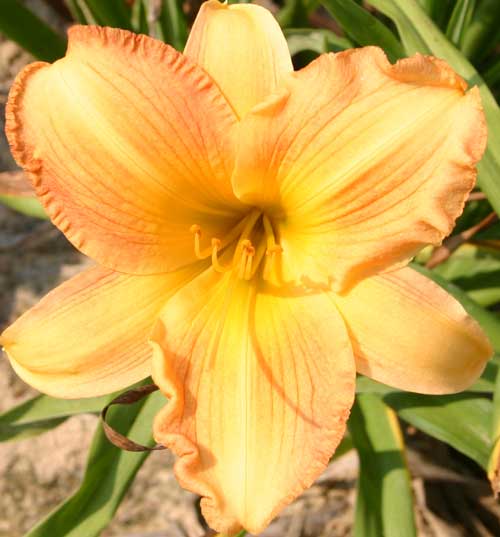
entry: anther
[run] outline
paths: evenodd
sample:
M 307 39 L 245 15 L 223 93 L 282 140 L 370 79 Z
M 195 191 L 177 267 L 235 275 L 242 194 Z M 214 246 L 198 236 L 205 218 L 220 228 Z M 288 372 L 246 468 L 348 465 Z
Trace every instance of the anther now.
M 283 248 L 279 245 L 275 244 L 266 249 L 266 257 L 267 257 L 264 268 L 263 280 L 269 280 L 271 272 L 274 267 L 275 260 L 276 254 L 279 254 L 283 252 Z
M 283 248 L 279 245 L 276 244 L 266 250 L 266 255 L 270 256 L 277 253 L 281 253 L 283 252 Z
M 252 265 L 255 254 L 255 249 L 253 246 L 249 246 L 246 250 L 247 253 L 245 266 L 244 277 L 245 280 L 250 280 L 252 276 Z
M 255 253 L 255 250 L 250 240 L 245 239 L 240 242 L 241 251 L 241 255 L 239 269 L 239 277 L 242 279 L 246 279 L 247 274 L 251 269 L 252 259 Z M 250 268 L 247 267 L 250 266 Z

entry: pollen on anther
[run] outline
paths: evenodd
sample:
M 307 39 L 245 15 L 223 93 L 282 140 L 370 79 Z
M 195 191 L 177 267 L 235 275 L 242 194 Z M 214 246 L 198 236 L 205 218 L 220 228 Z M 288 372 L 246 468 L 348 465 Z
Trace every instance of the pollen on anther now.
M 279 245 L 276 244 L 271 247 L 269 247 L 266 251 L 266 255 L 272 255 L 276 253 L 281 253 L 283 252 L 283 248 Z

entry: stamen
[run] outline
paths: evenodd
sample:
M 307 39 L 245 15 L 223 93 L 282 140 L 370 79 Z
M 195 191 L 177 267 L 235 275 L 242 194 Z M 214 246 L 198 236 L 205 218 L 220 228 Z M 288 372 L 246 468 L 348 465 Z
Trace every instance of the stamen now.
M 242 279 L 244 279 L 246 274 L 247 266 L 248 259 L 250 254 L 255 252 L 250 240 L 246 239 L 240 241 L 236 249 L 233 264 L 236 259 L 236 257 L 238 250 L 242 251 L 239 264 L 239 271 L 238 276 Z
M 266 215 L 263 215 L 263 223 L 267 241 L 266 259 L 265 264 L 263 278 L 265 280 L 269 280 L 271 276 L 271 273 L 275 266 L 276 255 L 281 253 L 283 250 L 281 246 L 277 244 L 275 239 L 274 230 L 270 221 Z
M 254 209 L 224 236 L 222 240 L 216 237 L 211 238 L 211 247 L 202 249 L 201 244 L 202 229 L 200 225 L 195 224 L 190 227 L 190 232 L 194 234 L 194 249 L 197 259 L 211 258 L 214 270 L 221 272 L 227 272 L 236 268 L 239 278 L 247 280 L 252 279 L 265 258 L 264 278 L 268 278 L 274 266 L 275 255 L 283 250 L 276 242 L 273 228 L 269 218 L 258 209 Z M 265 240 L 260 240 L 257 249 L 253 246 L 250 238 L 261 217 L 264 230 Z M 222 264 L 219 258 L 221 251 L 225 250 L 230 244 L 235 242 L 239 236 L 236 245 L 232 251 L 232 261 L 226 265 Z
M 211 251 L 202 251 L 200 245 L 201 231 L 201 227 L 197 224 L 193 224 L 190 228 L 190 232 L 194 234 L 194 246 L 195 254 L 198 259 L 206 259 L 211 255 Z
M 218 252 L 221 247 L 221 242 L 218 238 L 213 238 L 211 242 L 212 246 L 212 254 L 211 252 L 212 260 L 212 264 L 214 269 L 218 272 L 227 272 L 231 269 L 233 265 L 232 263 L 227 266 L 222 265 L 219 261 L 218 256 Z
M 231 230 L 223 239 L 220 243 L 218 250 L 224 248 L 240 235 L 240 239 L 247 239 L 260 216 L 260 212 L 256 209 L 254 209 L 233 228 Z M 194 234 L 194 243 L 195 254 L 198 259 L 205 259 L 211 256 L 213 248 L 201 249 L 200 241 L 202 233 L 201 226 L 197 224 L 192 224 L 189 231 Z M 236 253 L 241 254 L 241 248 L 238 253 L 237 250 L 233 259 L 237 258 Z
M 259 267 L 261 262 L 264 257 L 266 253 L 266 246 L 264 242 L 260 242 L 256 252 L 252 259 L 252 263 L 245 274 L 245 279 L 248 280 L 252 279 Z
M 274 230 L 271 223 L 266 215 L 263 215 L 263 221 L 264 229 L 266 236 L 268 249 L 271 250 L 275 245 L 276 244 L 274 234 Z
M 244 279 L 246 280 L 250 280 L 252 276 L 252 267 L 253 261 L 255 254 L 255 247 L 251 246 L 247 248 L 246 265 L 245 263 Z
M 267 258 L 265 264 L 263 278 L 265 280 L 270 280 L 271 272 L 275 265 L 276 255 L 282 253 L 283 249 L 280 245 L 275 245 L 270 248 L 266 249 L 266 256 Z

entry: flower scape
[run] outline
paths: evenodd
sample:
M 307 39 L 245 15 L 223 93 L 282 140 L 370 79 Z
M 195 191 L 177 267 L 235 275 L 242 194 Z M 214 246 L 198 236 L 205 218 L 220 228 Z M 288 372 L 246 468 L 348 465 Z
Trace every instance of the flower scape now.
M 65 399 L 95 396 L 123 389 L 150 375 L 169 400 L 153 423 L 155 439 L 179 455 L 175 468 L 180 485 L 202 496 L 202 511 L 210 527 L 229 534 L 244 528 L 256 534 L 320 475 L 342 438 L 355 394 L 356 371 L 399 389 L 432 394 L 459 392 L 477 380 L 493 351 L 484 333 L 457 301 L 407 264 L 423 246 L 439 244 L 451 231 L 476 180 L 476 165 L 485 150 L 487 132 L 477 87 L 466 91 L 466 84 L 443 60 L 417 55 L 391 65 L 380 48 L 369 47 L 322 55 L 303 69 L 294 71 L 283 32 L 269 11 L 256 5 L 227 5 L 211 0 L 202 5 L 183 54 L 155 39 L 122 30 L 88 26 L 71 27 L 66 57 L 52 64 L 33 62 L 18 75 L 8 99 L 6 128 L 13 155 L 28 174 L 48 215 L 69 240 L 97 263 L 51 292 L 5 331 L 0 339 L 18 376 L 42 392 Z

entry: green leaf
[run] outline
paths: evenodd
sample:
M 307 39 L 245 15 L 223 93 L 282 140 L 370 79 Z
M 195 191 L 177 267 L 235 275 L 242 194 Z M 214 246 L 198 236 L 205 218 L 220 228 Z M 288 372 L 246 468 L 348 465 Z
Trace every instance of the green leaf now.
M 306 26 L 308 25 L 308 14 L 307 9 L 302 0 L 284 0 L 284 6 L 278 13 L 276 17 L 281 27 L 284 28 Z
M 412 264 L 412 268 L 423 274 L 433 280 L 458 300 L 469 314 L 476 319 L 488 337 L 495 351 L 500 353 L 500 319 L 494 314 L 480 306 L 475 302 L 462 290 L 436 273 L 416 264 Z
M 398 537 L 403 535 L 407 537 L 416 536 L 416 530 L 413 509 L 413 501 L 410 478 L 405 460 L 403 439 L 396 415 L 381 400 L 378 396 L 371 394 L 357 395 L 348 424 L 352 438 L 360 459 L 360 470 L 354 532 L 354 537 Z
M 36 197 L 15 196 L 7 195 L 0 195 L 0 202 L 9 207 L 21 213 L 34 217 L 42 219 L 49 219 L 49 217 Z
M 431 54 L 446 60 L 458 73 L 466 79 L 471 86 L 478 85 L 481 95 L 482 101 L 488 124 L 488 147 L 484 156 L 478 167 L 479 172 L 478 183 L 496 211 L 500 214 L 500 148 L 500 111 L 494 97 L 484 81 L 472 65 L 446 38 L 421 7 L 416 0 L 368 0 L 368 2 L 394 21 L 408 55 L 418 52 L 425 54 Z
M 465 292 L 471 298 L 480 305 L 485 307 L 500 301 L 500 253 L 496 253 L 487 249 L 466 244 L 461 247 L 447 260 L 433 269 L 435 273 L 452 282 Z M 491 238 L 496 236 L 485 233 L 484 238 Z
M 136 33 L 141 33 L 147 35 L 149 34 L 149 29 L 147 17 L 147 11 L 145 3 L 145 0 L 135 0 L 132 9 L 131 23 L 133 28 Z
M 131 9 L 124 0 L 83 0 L 99 25 L 132 30 L 131 19 Z
M 404 56 L 404 50 L 396 36 L 379 20 L 352 0 L 321 0 L 324 6 L 338 22 L 346 33 L 361 45 L 377 45 L 384 49 L 391 61 L 394 61 Z
M 500 440 L 500 370 L 497 374 L 495 388 L 493 398 L 493 408 L 491 428 L 491 439 L 494 443 Z
M 474 200 L 466 203 L 462 215 L 459 217 L 453 230 L 453 234 L 457 234 L 474 226 L 491 214 L 492 208 L 487 200 Z M 474 236 L 475 239 L 479 234 L 479 233 Z
M 471 386 L 467 389 L 467 393 L 479 393 L 490 394 L 494 392 L 496 379 L 499 369 L 499 365 L 497 359 L 492 359 L 487 363 L 484 371 L 480 378 Z M 373 394 L 384 395 L 391 393 L 403 393 L 402 391 L 359 374 L 356 381 L 356 393 L 361 394 L 369 393 Z
M 490 437 L 490 428 L 492 412 L 492 402 L 486 398 L 470 394 L 460 394 L 437 396 L 425 395 L 410 393 L 390 393 L 383 397 L 384 402 L 394 409 L 402 419 L 429 435 L 446 443 L 475 461 L 486 470 L 491 446 Z
M 57 60 L 64 55 L 66 48 L 66 42 L 64 38 L 58 34 L 49 26 L 28 9 L 18 0 L 2 0 L 0 12 L 0 32 L 17 43 L 23 48 L 39 59 L 50 62 Z
M 137 453 L 123 451 L 109 443 L 100 426 L 93 439 L 83 481 L 78 491 L 26 535 L 26 537 L 52 537 L 56 536 L 73 537 L 97 537 L 110 521 L 131 484 L 137 472 L 148 456 L 149 452 Z M 114 407 L 110 409 L 108 422 L 111 426 L 140 443 L 152 446 L 153 442 L 151 434 L 153 417 L 167 401 L 160 392 L 155 392 L 146 399 L 133 406 Z
M 351 435 L 347 431 L 343 438 L 335 451 L 334 455 L 332 456 L 331 461 L 339 458 L 347 453 L 352 450 L 354 446 Z
M 488 68 L 484 73 L 484 81 L 491 86 L 495 86 L 500 85 L 500 58 L 495 63 Z
M 17 406 L 0 415 L 0 442 L 19 440 L 40 434 L 55 427 L 63 422 L 69 417 L 77 414 L 88 413 L 97 413 L 112 400 L 113 395 L 79 400 L 66 400 L 53 398 L 45 395 L 40 395 Z
M 474 240 L 500 240 L 500 222 L 497 222 L 487 228 L 482 230 L 474 235 Z M 500 258 L 500 253 L 498 257 Z
M 305 29 L 285 29 L 284 32 L 290 52 L 292 56 L 300 52 L 307 51 L 312 51 L 321 54 L 328 52 L 346 50 L 344 49 L 351 48 L 355 45 L 349 39 L 338 36 L 329 30 L 323 29 Z
M 490 436 L 492 443 L 492 447 L 488 463 L 487 473 L 493 490 L 496 495 L 500 492 L 500 371 L 497 375 L 495 390 L 493 398 L 493 410 L 491 420 L 491 425 Z
M 498 374 L 499 368 L 498 358 L 494 358 L 487 363 L 484 371 L 480 378 L 473 385 L 467 389 L 466 393 L 493 393 L 495 388 L 496 378 Z
M 153 13 L 150 9 L 150 33 L 167 43 L 168 43 L 178 50 L 183 51 L 188 35 L 188 29 L 186 19 L 182 9 L 182 2 L 179 0 L 163 0 L 160 13 Z
M 425 10 L 428 14 L 431 19 L 441 28 L 445 28 L 450 17 L 451 12 L 455 4 L 456 0 L 420 0 L 420 3 Z
M 464 33 L 462 41 L 462 52 L 474 62 L 483 59 L 495 44 L 495 37 L 500 26 L 500 8 L 498 0 L 481 0 L 475 11 L 472 20 Z
M 96 24 L 96 21 L 89 9 L 85 4 L 85 0 L 63 0 L 66 6 L 70 12 L 75 22 L 82 24 Z
M 470 23 L 475 8 L 476 0 L 457 0 L 447 27 L 446 35 L 452 43 L 459 47 L 463 38 L 464 34 Z

